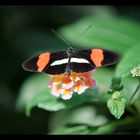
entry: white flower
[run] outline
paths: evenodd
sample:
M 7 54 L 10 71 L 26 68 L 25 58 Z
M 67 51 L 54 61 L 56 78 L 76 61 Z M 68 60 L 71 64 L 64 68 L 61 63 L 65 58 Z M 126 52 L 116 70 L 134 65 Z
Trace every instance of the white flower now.
M 62 99 L 66 100 L 71 98 L 72 96 L 72 92 L 73 94 L 72 90 L 68 89 L 61 89 L 60 92 L 62 96 Z
M 133 68 L 131 71 L 131 73 L 133 77 L 140 77 L 140 65 L 138 65 L 138 66 Z

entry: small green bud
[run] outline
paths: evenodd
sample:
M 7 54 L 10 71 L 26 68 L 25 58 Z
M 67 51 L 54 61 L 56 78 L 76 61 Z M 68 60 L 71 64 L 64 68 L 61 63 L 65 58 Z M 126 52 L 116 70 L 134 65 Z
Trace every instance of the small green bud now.
M 113 93 L 112 97 L 115 101 L 115 98 L 117 100 L 121 98 L 122 96 L 121 97 L 121 92 L 117 91 Z

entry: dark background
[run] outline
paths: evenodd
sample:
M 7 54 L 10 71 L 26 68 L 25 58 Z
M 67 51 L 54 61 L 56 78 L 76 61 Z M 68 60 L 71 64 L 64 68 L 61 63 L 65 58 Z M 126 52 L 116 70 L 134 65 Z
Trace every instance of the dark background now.
M 71 23 L 85 16 L 97 14 L 102 14 L 106 9 L 111 15 L 113 11 L 116 15 L 128 17 L 140 23 L 140 6 L 0 6 L 0 134 L 44 134 L 48 132 L 48 123 L 49 119 L 52 113 L 36 108 L 32 110 L 32 114 L 31 117 L 26 117 L 25 112 L 18 112 L 15 107 L 17 98 L 18 98 L 20 88 L 23 82 L 32 73 L 25 72 L 21 66 L 23 61 L 27 58 L 33 55 L 42 51 L 54 50 L 58 50 L 63 49 L 64 43 L 53 34 L 50 29 L 54 29 L 56 30 L 63 26 Z

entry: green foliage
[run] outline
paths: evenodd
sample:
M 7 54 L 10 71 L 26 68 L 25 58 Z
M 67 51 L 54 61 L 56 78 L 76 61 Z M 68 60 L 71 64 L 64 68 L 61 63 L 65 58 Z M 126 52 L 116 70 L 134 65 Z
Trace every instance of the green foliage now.
M 110 134 L 114 133 L 114 131 L 118 129 L 121 133 L 120 127 L 121 128 L 127 129 L 124 127 L 132 127 L 132 124 L 135 123 L 136 119 L 131 117 L 129 117 L 125 119 L 121 119 L 116 121 L 108 120 L 105 116 L 102 110 L 99 105 L 96 105 L 92 106 L 85 106 L 69 110 L 65 110 L 58 112 L 57 112 L 51 116 L 50 121 L 49 127 L 50 129 L 50 134 L 89 134 L 93 135 L 93 134 L 97 135 L 98 134 Z M 70 113 L 69 114 L 69 115 L 66 114 Z
M 83 125 L 83 127 L 81 124 L 81 126 L 67 127 L 69 128 L 65 127 L 62 127 L 52 133 L 49 134 L 73 134 L 71 135 L 78 134 L 84 134 L 82 135 L 87 134 L 89 134 L 90 130 L 89 132 L 88 127 Z
M 19 110 L 23 110 L 24 107 L 26 107 L 26 114 L 30 116 L 30 112 L 33 107 L 37 106 L 40 108 L 50 111 L 57 111 L 63 109 L 70 108 L 81 104 L 86 102 L 90 102 L 96 98 L 96 99 L 100 98 L 100 100 L 106 100 L 106 98 L 105 96 L 101 97 L 97 97 L 99 96 L 98 94 L 100 89 L 90 90 L 91 89 L 86 90 L 85 94 L 80 95 L 82 96 L 76 95 L 74 95 L 74 96 L 71 100 L 65 101 L 61 99 L 58 99 L 58 98 L 51 95 L 51 91 L 48 87 L 48 82 L 49 84 L 50 77 L 45 74 L 35 74 L 30 77 L 24 82 L 22 87 L 20 91 L 20 95 L 17 102 L 17 109 Z M 107 70 L 102 69 L 104 70 L 99 70 L 95 75 L 96 80 L 100 83 L 106 87 L 104 87 L 105 89 L 108 84 L 109 86 L 109 78 L 107 77 L 111 76 L 112 72 L 107 72 Z M 102 80 L 100 76 L 102 74 L 100 73 L 105 73 L 106 75 Z M 41 86 L 36 86 L 39 85 Z
M 138 64 L 140 64 L 139 58 L 140 46 L 140 25 L 139 18 L 140 8 L 135 6 L 113 7 L 115 6 L 92 6 L 89 5 L 85 6 L 3 6 L 0 7 L 0 15 L 1 19 L 0 26 L 1 31 L 0 34 L 1 41 L 0 62 L 1 66 L 0 73 L 0 134 L 54 134 L 140 134 L 140 95 L 139 68 Z M 71 44 L 76 49 L 88 49 L 97 47 L 111 50 L 118 53 L 120 57 L 118 63 L 113 66 L 104 68 L 97 68 L 93 76 L 96 81 L 96 87 L 92 90 L 86 90 L 86 92 L 80 95 L 75 95 L 75 92 L 71 99 L 65 101 L 56 97 L 51 94 L 51 89 L 48 88 L 49 76 L 42 74 L 33 74 L 22 69 L 22 62 L 27 58 L 43 52 L 50 51 L 50 52 L 67 50 L 68 46 L 53 33 L 50 30 L 53 29 Z M 120 102 L 123 97 L 125 101 L 124 113 L 123 113 L 118 120 L 114 115 L 115 109 L 120 108 Z M 106 105 L 109 101 L 114 103 L 113 110 L 114 116 Z M 117 94 L 114 98 L 115 92 L 120 92 L 121 96 Z M 122 111 L 121 107 L 118 111 Z M 119 116 L 117 112 L 115 116 Z
M 112 98 L 108 100 L 107 105 L 109 109 L 112 114 L 113 115 L 118 119 L 121 117 L 124 112 L 125 107 L 125 103 L 126 101 L 122 96 L 121 98 L 121 93 L 119 92 L 115 92 L 112 96 Z
M 71 125 L 78 124 L 76 125 L 84 124 L 82 125 L 87 125 L 91 127 L 95 127 L 100 126 L 104 124 L 108 121 L 106 117 L 104 115 L 103 117 L 103 112 L 104 112 L 101 108 L 99 104 L 93 104 L 95 105 L 90 106 L 92 105 L 80 105 L 79 107 L 70 109 L 68 110 L 64 110 L 54 113 L 54 115 L 52 115 L 51 120 L 49 126 L 50 124 L 50 128 L 52 132 L 56 129 L 56 131 L 59 127 L 63 127 L 63 126 L 68 124 Z M 97 108 L 93 106 L 98 106 L 98 111 Z M 68 115 L 67 115 L 68 113 L 70 114 Z M 70 113 L 68 112 L 72 112 Z
M 91 48 L 97 47 L 112 50 L 117 52 L 120 54 L 124 54 L 126 51 L 128 49 L 134 45 L 140 42 L 140 26 L 134 22 L 128 19 L 117 17 L 87 17 L 72 24 L 61 28 L 59 31 L 64 37 L 74 44 L 80 47 L 84 47 Z M 79 36 L 81 32 L 85 30 L 89 25 L 92 25 L 92 28 L 91 28 L 84 34 L 80 36 Z
M 108 120 L 107 119 L 104 115 L 102 108 L 100 108 L 100 105 L 96 104 L 93 106 L 85 105 L 74 109 L 61 111 L 62 112 L 56 112 L 52 117 L 50 122 L 51 134 L 86 134 L 110 134 L 113 132 L 113 128 L 112 125 L 107 125 Z M 66 115 L 70 112 L 72 112 L 68 115 Z M 98 106 L 98 109 L 95 107 Z
M 136 44 L 138 45 L 134 46 L 125 53 L 121 60 L 116 69 L 116 71 L 115 75 L 119 77 L 122 77 L 120 76 L 124 77 L 130 75 L 130 71 L 133 67 L 138 65 L 139 63 L 140 65 L 140 60 L 139 56 L 140 58 L 140 52 L 139 54 L 140 50 L 140 44 Z
M 107 93 L 114 93 L 116 91 L 121 91 L 123 89 L 123 85 L 121 85 L 121 78 L 119 77 L 120 78 L 116 77 L 114 77 L 113 76 L 112 81 L 110 88 L 110 91 Z
M 94 94 L 96 93 L 92 92 L 89 93 L 85 92 L 86 93 L 80 96 L 76 95 L 70 100 L 66 101 L 53 96 L 53 94 L 52 96 L 50 90 L 46 90 L 44 91 L 39 93 L 31 99 L 29 103 L 28 102 L 27 107 L 26 111 L 28 116 L 30 113 L 30 111 L 33 107 L 38 106 L 40 108 L 50 111 L 57 111 L 63 109 L 74 107 L 79 105 L 85 102 L 89 102 L 93 100 L 94 98 Z
M 96 128 L 91 128 L 85 125 L 82 125 L 78 126 L 73 126 L 65 127 L 61 127 L 50 134 L 71 134 L 73 135 L 78 134 L 82 135 L 86 134 L 91 135 L 95 134 L 93 135 L 106 134 L 111 134 L 113 132 L 113 128 L 110 126 L 103 126 Z
M 113 115 L 118 119 L 121 117 L 124 112 L 125 106 L 125 99 L 123 98 L 119 100 L 110 99 L 108 100 L 107 105 L 112 115 Z
M 20 94 L 17 100 L 16 107 L 19 111 L 22 111 L 25 107 L 27 104 L 28 103 L 31 101 L 34 96 L 43 91 L 48 89 L 48 77 L 47 75 L 39 74 L 34 74 L 36 75 L 31 75 L 31 77 L 26 80 L 25 81 L 20 90 Z
M 43 109 L 52 113 L 49 124 L 49 129 L 50 134 L 111 134 L 118 133 L 122 131 L 122 133 L 126 133 L 130 132 L 126 130 L 127 126 L 137 123 L 138 120 L 135 116 L 139 117 L 139 106 L 134 102 L 134 110 L 129 102 L 129 101 L 134 92 L 137 85 L 137 80 L 130 75 L 130 70 L 136 65 L 140 63 L 139 55 L 140 49 L 139 45 L 140 43 L 140 26 L 136 23 L 130 19 L 127 19 L 123 17 L 111 16 L 100 17 L 94 16 L 96 17 L 90 16 L 92 17 L 86 17 L 66 26 L 62 26 L 62 28 L 58 30 L 61 35 L 74 45 L 78 47 L 85 48 L 92 48 L 97 47 L 111 50 L 116 52 L 120 55 L 120 59 L 117 65 L 112 67 L 104 68 L 97 68 L 97 69 L 93 76 L 96 81 L 96 87 L 92 90 L 88 89 L 82 95 L 78 95 L 74 93 L 73 97 L 69 100 L 63 100 L 59 98 L 55 97 L 51 94 L 51 89 L 48 88 L 48 84 L 50 79 L 48 75 L 42 74 L 37 74 L 33 75 L 23 82 L 17 102 L 16 106 L 19 111 L 25 110 L 27 115 L 29 116 L 33 108 L 37 107 Z M 79 36 L 89 25 L 93 26 L 86 32 L 80 36 Z M 120 131 L 120 125 L 123 128 Z M 138 104 L 139 99 L 137 97 L 137 102 Z M 136 130 L 140 128 L 136 126 Z M 129 117 L 131 113 L 132 118 Z M 115 118 L 110 117 L 113 115 Z M 53 47 L 52 50 L 56 50 Z

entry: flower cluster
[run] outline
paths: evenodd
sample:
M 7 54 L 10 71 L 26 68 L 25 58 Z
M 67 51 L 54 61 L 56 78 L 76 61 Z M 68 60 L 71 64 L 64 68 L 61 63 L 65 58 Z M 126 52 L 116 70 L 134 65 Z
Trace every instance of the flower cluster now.
M 94 88 L 96 84 L 95 80 L 92 78 L 92 74 L 96 71 L 94 70 L 91 71 L 83 73 L 76 73 L 71 71 L 69 78 L 64 72 L 64 74 L 52 76 L 51 80 L 48 86 L 50 89 L 51 87 L 51 94 L 55 96 L 60 97 L 65 100 L 70 99 L 75 91 L 76 92 L 79 94 L 80 94 L 84 93 L 87 88 Z
M 133 77 L 140 77 L 140 65 L 138 65 L 138 66 L 133 68 L 131 71 L 131 73 Z

